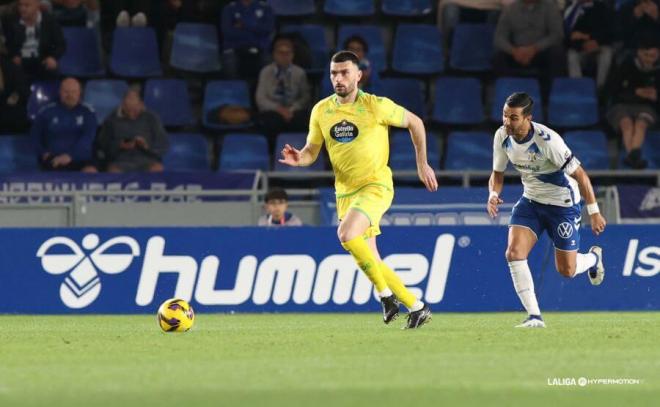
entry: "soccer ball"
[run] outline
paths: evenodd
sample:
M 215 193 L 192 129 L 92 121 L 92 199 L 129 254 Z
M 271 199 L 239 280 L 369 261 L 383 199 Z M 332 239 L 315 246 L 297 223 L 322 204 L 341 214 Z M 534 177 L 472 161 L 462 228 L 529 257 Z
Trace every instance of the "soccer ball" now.
M 192 307 L 185 300 L 179 299 L 168 299 L 160 305 L 157 316 L 159 325 L 164 332 L 186 332 L 192 328 L 194 321 L 194 312 Z

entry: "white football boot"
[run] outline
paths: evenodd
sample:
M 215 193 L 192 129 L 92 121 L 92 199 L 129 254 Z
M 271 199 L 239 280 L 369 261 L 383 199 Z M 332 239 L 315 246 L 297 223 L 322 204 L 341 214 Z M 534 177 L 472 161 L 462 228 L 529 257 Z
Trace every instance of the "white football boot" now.
M 595 266 L 591 268 L 587 271 L 589 279 L 592 285 L 596 286 L 601 284 L 604 278 L 605 271 L 603 263 L 602 248 L 598 246 L 592 246 L 589 251 L 597 256 L 597 262 Z

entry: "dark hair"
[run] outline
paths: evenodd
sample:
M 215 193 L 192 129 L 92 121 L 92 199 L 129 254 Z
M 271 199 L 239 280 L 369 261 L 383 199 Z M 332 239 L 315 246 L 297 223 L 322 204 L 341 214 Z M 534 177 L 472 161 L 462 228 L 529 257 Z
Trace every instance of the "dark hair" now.
M 524 92 L 515 92 L 509 96 L 506 100 L 505 104 L 512 108 L 523 108 L 522 114 L 525 116 L 531 115 L 533 107 L 534 102 L 532 98 L 528 94 Z
M 343 44 L 343 49 L 348 49 L 348 45 L 353 42 L 357 42 L 361 45 L 363 49 L 365 54 L 367 54 L 369 49 L 368 45 L 364 38 L 358 35 L 352 35 L 345 40 Z
M 271 188 L 266 194 L 264 200 L 266 203 L 272 200 L 281 200 L 288 201 L 288 195 L 284 189 L 280 188 Z
M 284 34 L 280 34 L 282 35 L 278 35 L 272 40 L 271 45 L 271 52 L 273 52 L 277 46 L 281 43 L 285 43 L 290 46 L 292 50 L 296 47 L 295 46 L 294 41 L 291 36 Z
M 356 65 L 357 66 L 359 66 L 359 59 L 356 54 L 350 51 L 343 50 L 334 54 L 331 59 L 332 62 L 337 63 L 347 62 L 349 61 Z

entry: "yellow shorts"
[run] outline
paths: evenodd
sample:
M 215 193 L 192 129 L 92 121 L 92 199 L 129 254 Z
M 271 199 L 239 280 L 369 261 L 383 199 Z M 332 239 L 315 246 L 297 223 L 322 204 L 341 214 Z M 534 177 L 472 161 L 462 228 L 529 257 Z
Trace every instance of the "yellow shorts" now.
M 365 233 L 365 237 L 369 238 L 379 235 L 381 232 L 379 226 L 380 221 L 383 215 L 389 208 L 392 202 L 394 194 L 392 188 L 381 184 L 367 184 L 354 192 L 338 196 L 336 200 L 338 218 L 341 221 L 351 208 L 359 211 L 366 215 L 370 222 L 370 226 Z

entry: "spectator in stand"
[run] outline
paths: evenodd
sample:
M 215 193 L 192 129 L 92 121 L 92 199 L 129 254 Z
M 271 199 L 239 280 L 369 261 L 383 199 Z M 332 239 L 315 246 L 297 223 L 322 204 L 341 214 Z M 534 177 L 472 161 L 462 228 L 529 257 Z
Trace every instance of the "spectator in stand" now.
M 258 226 L 266 226 L 270 227 L 285 226 L 302 226 L 303 224 L 301 220 L 295 215 L 287 211 L 288 207 L 288 195 L 284 189 L 278 188 L 270 189 L 265 196 L 265 202 L 264 207 L 267 213 L 258 219 Z
M 94 27 L 95 23 L 98 19 L 99 7 L 98 0 L 52 0 L 52 11 L 59 24 L 63 27 L 75 26 L 86 27 Z
M 45 106 L 38 113 L 32 126 L 31 135 L 37 150 L 37 158 L 43 170 L 96 172 L 96 168 L 92 164 L 92 147 L 97 128 L 96 116 L 92 109 L 86 105 L 81 103 L 82 88 L 80 83 L 74 78 L 68 78 L 62 81 L 59 92 L 60 100 Z
M 494 59 L 494 69 L 497 76 L 516 76 L 522 74 L 535 74 L 534 70 L 539 70 L 545 84 L 549 84 L 552 78 L 564 75 L 566 67 L 565 56 L 565 51 L 563 47 L 563 30 L 561 14 L 555 0 L 516 0 L 502 11 L 496 29 L 494 43 L 496 51 Z
M 611 96 L 613 105 L 607 114 L 607 118 L 611 126 L 622 135 L 623 145 L 627 154 L 623 162 L 628 166 L 635 169 L 643 169 L 648 165 L 641 155 L 641 147 L 644 142 L 647 130 L 651 126 L 656 122 L 659 108 L 660 76 L 660 69 L 658 44 L 657 39 L 652 42 L 640 44 L 635 55 L 626 60 L 613 74 L 606 93 Z
M 0 133 L 21 133 L 27 130 L 29 126 L 26 112 L 27 100 L 29 96 L 29 89 L 23 75 L 22 71 L 5 56 L 0 54 Z
M 355 35 L 346 39 L 343 45 L 344 49 L 352 52 L 358 56 L 360 62 L 359 67 L 362 72 L 362 76 L 358 84 L 359 88 L 364 91 L 370 93 L 379 93 L 380 89 L 380 85 L 379 76 L 377 70 L 373 68 L 370 62 L 366 57 L 368 53 L 368 44 L 361 36 Z
M 568 40 L 568 71 L 570 77 L 582 77 L 582 69 L 585 64 L 596 62 L 596 80 L 599 90 L 604 85 L 607 79 L 613 56 L 612 44 L 615 38 L 615 17 L 614 10 L 602 0 L 576 0 L 565 9 L 564 20 L 566 36 Z
M 262 130 L 272 144 L 279 133 L 285 131 L 301 131 L 306 129 L 308 122 L 308 107 L 311 97 L 311 93 L 305 70 L 292 63 L 294 57 L 293 44 L 289 38 L 277 38 L 273 45 L 273 56 L 274 62 L 264 67 L 260 72 L 256 94 L 256 102 L 259 112 L 259 120 Z
M 98 140 L 99 158 L 107 163 L 107 171 L 116 173 L 125 172 L 163 172 L 162 158 L 168 149 L 168 137 L 158 116 L 152 112 L 146 109 L 138 91 L 132 88 L 126 94 L 120 106 L 107 118 L 102 127 Z
M 267 63 L 267 51 L 275 30 L 275 21 L 273 13 L 270 7 L 265 1 L 245 0 L 235 0 L 223 8 L 220 25 L 223 37 L 223 70 L 227 78 L 254 78 L 262 67 Z
M 660 37 L 660 0 L 634 0 L 624 5 L 619 11 L 619 18 L 624 44 L 624 48 L 634 50 L 639 42 L 647 42 Z
M 39 0 L 18 0 L 18 13 L 8 17 L 6 23 L 3 24 L 8 54 L 14 64 L 20 67 L 26 75 L 29 83 L 39 79 L 49 79 L 57 76 L 58 61 L 64 53 L 66 46 L 62 31 L 60 26 L 52 15 L 48 13 L 41 12 Z

